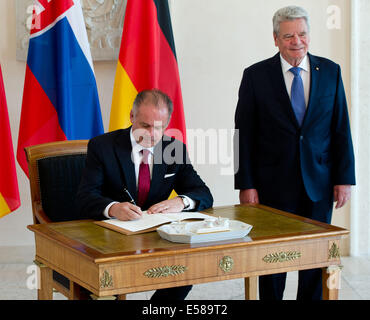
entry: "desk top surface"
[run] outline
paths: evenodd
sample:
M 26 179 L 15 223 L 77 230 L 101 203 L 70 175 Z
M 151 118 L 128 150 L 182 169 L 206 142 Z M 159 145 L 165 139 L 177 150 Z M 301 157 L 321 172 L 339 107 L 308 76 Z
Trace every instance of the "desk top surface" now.
M 121 259 L 133 257 L 139 254 L 144 255 L 151 255 L 200 251 L 216 249 L 220 247 L 230 248 L 235 247 L 253 245 L 261 243 L 299 240 L 332 236 L 340 236 L 348 234 L 347 230 L 334 226 L 326 224 L 260 205 L 236 205 L 208 209 L 203 212 L 241 221 L 250 224 L 253 228 L 247 238 L 195 244 L 185 244 L 173 243 L 163 239 L 155 232 L 132 235 L 124 235 L 98 225 L 88 220 L 32 225 L 27 227 L 32 231 L 72 249 L 97 262 L 119 257 Z

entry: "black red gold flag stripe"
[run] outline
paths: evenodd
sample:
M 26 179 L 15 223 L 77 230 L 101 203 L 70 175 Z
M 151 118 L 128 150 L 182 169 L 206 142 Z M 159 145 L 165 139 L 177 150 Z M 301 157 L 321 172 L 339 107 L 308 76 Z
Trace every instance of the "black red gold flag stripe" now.
M 120 50 L 115 79 L 110 117 L 109 131 L 127 127 L 131 125 L 129 114 L 134 100 L 138 92 L 149 89 L 159 89 L 169 95 L 173 102 L 174 108 L 171 120 L 167 129 L 167 134 L 173 136 L 186 143 L 186 131 L 181 88 L 176 54 L 168 1 L 164 0 L 128 0 L 126 10 Z

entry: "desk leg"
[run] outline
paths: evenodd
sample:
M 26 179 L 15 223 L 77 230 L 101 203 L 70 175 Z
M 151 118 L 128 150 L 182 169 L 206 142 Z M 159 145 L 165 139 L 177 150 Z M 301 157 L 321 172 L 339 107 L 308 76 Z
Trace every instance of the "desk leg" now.
M 248 277 L 250 278 L 245 278 L 245 300 L 256 300 L 257 298 L 257 281 L 258 277 Z
M 87 290 L 82 287 L 78 284 L 72 281 L 70 281 L 70 285 L 69 300 L 88 300 L 89 296 L 89 294 Z
M 338 300 L 340 286 L 341 284 L 341 272 L 342 266 L 336 265 L 332 266 L 330 266 L 322 269 L 323 271 L 322 281 L 323 293 L 323 299 L 326 300 Z
M 52 269 L 51 269 L 45 265 L 36 261 L 35 262 L 39 268 L 39 277 L 40 282 L 39 283 L 38 296 L 38 300 L 52 300 L 53 298 L 53 286 Z

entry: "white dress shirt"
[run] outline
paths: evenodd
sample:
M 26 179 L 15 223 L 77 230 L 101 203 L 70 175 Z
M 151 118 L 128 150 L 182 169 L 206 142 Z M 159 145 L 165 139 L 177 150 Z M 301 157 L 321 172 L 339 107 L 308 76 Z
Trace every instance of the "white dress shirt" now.
M 298 67 L 302 69 L 300 73 L 302 80 L 304 88 L 304 92 L 306 108 L 307 108 L 309 99 L 310 87 L 310 63 L 307 55 L 306 55 Z M 292 84 L 294 77 L 293 73 L 289 71 L 293 66 L 288 63 L 282 56 L 280 53 L 281 64 L 284 78 L 289 98 L 291 98 L 291 90 Z
M 132 146 L 132 152 L 131 156 L 133 163 L 134 161 L 135 172 L 136 184 L 136 188 L 138 188 L 139 172 L 140 165 L 142 161 L 143 156 L 141 150 L 146 149 L 150 151 L 148 157 L 148 162 L 150 170 L 150 176 L 152 179 L 153 163 L 153 157 L 154 147 L 149 148 L 145 148 L 136 142 L 136 141 L 132 133 L 132 129 L 131 127 L 130 134 L 130 138 Z M 103 213 L 105 217 L 106 217 L 110 219 L 113 217 L 110 217 L 108 213 L 110 208 L 113 204 L 117 203 L 119 202 L 115 201 L 109 204 L 105 209 Z M 185 197 L 189 200 L 190 206 L 186 209 L 189 210 L 194 209 L 196 204 L 195 205 L 195 201 L 190 198 L 186 196 Z
M 130 138 L 132 146 L 132 160 L 134 163 L 135 168 L 136 188 L 138 188 L 139 171 L 140 165 L 142 161 L 143 155 L 141 151 L 145 149 L 149 150 L 148 161 L 149 166 L 150 170 L 150 178 L 152 178 L 153 162 L 153 157 L 154 147 L 149 148 L 145 148 L 136 142 L 131 129 L 130 132 Z

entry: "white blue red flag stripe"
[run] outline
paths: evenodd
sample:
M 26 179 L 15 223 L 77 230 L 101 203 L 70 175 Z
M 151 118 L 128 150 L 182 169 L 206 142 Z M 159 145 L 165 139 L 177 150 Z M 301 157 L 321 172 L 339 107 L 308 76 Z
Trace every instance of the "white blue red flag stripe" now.
M 34 7 L 26 70 L 18 144 L 17 161 L 28 176 L 28 169 L 23 147 L 48 142 L 66 140 L 89 139 L 104 132 L 97 89 L 90 50 L 80 0 L 39 0 L 34 2 Z

